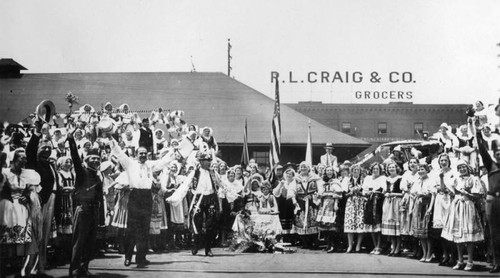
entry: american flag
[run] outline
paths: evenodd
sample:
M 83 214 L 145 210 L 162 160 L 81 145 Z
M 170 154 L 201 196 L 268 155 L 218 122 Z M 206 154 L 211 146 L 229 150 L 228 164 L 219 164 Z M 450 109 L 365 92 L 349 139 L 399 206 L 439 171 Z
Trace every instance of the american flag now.
M 281 128 L 280 111 L 279 88 L 279 83 L 276 79 L 275 94 L 275 101 L 273 118 L 272 123 L 271 145 L 270 150 L 270 157 L 269 155 L 271 169 L 273 169 L 275 165 L 280 162 L 281 148 Z

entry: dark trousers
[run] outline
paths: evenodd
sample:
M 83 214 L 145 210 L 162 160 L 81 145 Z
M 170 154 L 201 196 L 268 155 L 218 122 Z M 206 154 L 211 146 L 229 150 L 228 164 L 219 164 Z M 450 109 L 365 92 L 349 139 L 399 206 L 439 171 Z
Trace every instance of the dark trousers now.
M 89 262 L 93 259 L 96 249 L 96 240 L 98 221 L 99 204 L 91 205 L 87 205 L 83 204 L 76 207 L 74 215 L 72 245 L 72 254 L 70 266 L 70 270 L 75 270 L 82 267 L 88 269 Z
M 194 241 L 194 248 L 199 248 L 203 244 L 206 250 L 210 250 L 215 239 L 217 227 L 217 220 L 219 208 L 218 199 L 216 194 L 209 195 L 195 195 L 192 200 L 194 203 L 190 212 L 190 225 Z
M 125 233 L 125 258 L 131 261 L 135 245 L 137 247 L 136 260 L 137 263 L 141 263 L 145 260 L 148 249 L 148 240 L 152 209 L 152 197 L 150 189 L 133 189 L 130 194 L 128 205 L 128 214 L 127 227 Z
M 500 221 L 499 217 L 500 213 L 500 197 L 496 197 L 488 196 L 486 203 L 486 212 L 487 220 L 489 228 L 490 236 L 490 247 L 493 252 L 493 263 L 500 266 Z

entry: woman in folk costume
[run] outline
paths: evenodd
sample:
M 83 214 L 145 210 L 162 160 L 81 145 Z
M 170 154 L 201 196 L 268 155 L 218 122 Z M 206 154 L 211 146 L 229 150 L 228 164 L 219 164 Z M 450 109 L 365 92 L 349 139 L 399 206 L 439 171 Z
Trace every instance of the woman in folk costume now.
M 399 166 L 394 162 L 387 165 L 387 171 L 389 175 L 387 178 L 386 188 L 384 188 L 384 198 L 381 230 L 382 234 L 390 237 L 391 243 L 391 250 L 388 256 L 396 256 L 400 254 L 401 240 L 401 232 L 400 205 L 403 194 L 401 188 L 401 176 L 398 174 Z
M 72 170 L 73 164 L 71 157 L 67 156 L 65 157 L 61 157 L 57 160 L 57 164 L 59 180 L 59 186 L 58 191 L 56 197 L 56 206 L 55 211 L 57 227 L 57 231 L 59 235 L 72 235 L 73 207 L 72 193 L 75 188 L 75 175 Z
M 150 226 L 149 234 L 150 244 L 151 248 L 155 251 L 161 251 L 163 247 L 162 248 L 161 232 L 165 233 L 168 227 L 168 216 L 166 208 L 164 199 L 164 195 L 166 191 L 166 187 L 161 182 L 160 174 L 162 173 L 159 171 L 153 172 L 153 180 L 151 188 L 152 198 L 152 204 Z
M 484 193 L 480 179 L 478 177 L 471 175 L 471 170 L 466 161 L 462 160 L 457 163 L 457 168 L 460 176 L 456 180 L 456 182 L 453 187 L 453 192 L 455 193 L 455 197 L 452 202 L 450 211 L 446 219 L 441 236 L 448 240 L 457 244 L 458 254 L 458 263 L 452 268 L 457 270 L 464 269 L 469 272 L 473 267 L 473 258 L 475 243 L 484 240 L 484 232 L 479 213 L 474 202 L 482 197 Z M 463 253 L 465 245 L 467 248 L 468 260 L 466 265 L 464 262 Z
M 36 268 L 38 260 L 38 245 L 41 240 L 42 220 L 41 207 L 38 195 L 36 193 L 42 189 L 39 185 L 41 180 L 39 175 L 36 171 L 29 169 L 25 169 L 26 161 L 26 154 L 24 149 L 16 149 L 14 153 L 10 168 L 4 168 L 0 174 L 0 246 L 1 272 L 5 274 L 4 264 L 4 260 L 8 258 L 12 258 L 20 256 L 25 257 L 22 270 L 20 274 L 22 278 L 36 273 Z
M 291 242 L 290 234 L 294 233 L 293 232 L 293 228 L 294 212 L 295 207 L 293 203 L 291 192 L 290 188 L 296 188 L 296 178 L 295 180 L 296 173 L 292 168 L 288 168 L 284 174 L 284 179 L 279 182 L 277 186 L 273 190 L 273 194 L 276 198 L 278 203 L 279 217 L 281 222 L 283 239 L 284 242 Z
M 115 208 L 117 199 L 118 192 L 119 190 L 115 188 L 118 184 L 115 180 L 119 175 L 120 173 L 115 171 L 115 164 L 110 160 L 106 161 L 103 161 L 100 166 L 100 172 L 102 173 L 103 181 L 103 198 L 104 196 L 103 204 L 105 216 L 104 220 L 104 225 L 106 228 L 106 239 L 107 243 L 116 245 L 117 234 L 117 230 L 113 228 L 112 223 L 114 219 Z
M 349 182 L 348 193 L 345 195 L 348 197 L 345 210 L 344 231 L 348 236 L 348 246 L 347 253 L 353 252 L 354 238 L 354 234 L 358 234 L 355 252 L 361 251 L 361 244 L 365 233 L 364 214 L 364 208 L 366 204 L 366 197 L 363 196 L 362 189 L 363 179 L 361 175 L 361 168 L 358 164 L 351 167 L 351 174 L 349 178 Z
M 169 203 L 167 211 L 169 212 L 168 217 L 169 223 L 168 221 L 169 230 L 168 228 L 169 245 L 171 248 L 177 250 L 182 246 L 182 235 L 187 227 L 187 221 L 188 207 L 186 197 L 179 204 L 175 204 Z M 181 184 L 184 177 L 178 175 L 180 166 L 177 162 L 171 162 L 168 168 L 168 171 L 165 169 L 160 178 L 161 186 L 166 189 L 165 198 L 170 197 Z
M 458 147 L 459 143 L 458 138 L 453 134 L 450 126 L 443 122 L 440 126 L 440 130 L 435 135 L 435 136 L 444 146 L 444 152 L 449 153 L 454 151 L 456 147 Z
M 445 153 L 443 153 L 438 156 L 438 162 L 441 168 L 434 171 L 434 177 L 437 191 L 434 204 L 434 208 L 432 222 L 433 233 L 438 235 L 436 238 L 441 244 L 443 251 L 443 258 L 439 265 L 446 265 L 453 261 L 453 244 L 440 236 L 444 225 L 444 223 L 448 216 L 450 210 L 450 206 L 453 198 L 453 187 L 458 176 L 457 172 L 451 168 L 451 161 L 449 155 Z
M 241 183 L 240 184 L 244 187 L 246 187 L 246 185 L 248 178 L 246 178 L 243 174 L 243 170 L 241 166 L 242 165 L 235 165 L 233 167 L 235 174 L 235 182 Z
M 304 161 L 299 166 L 299 174 L 297 178 L 296 188 L 290 188 L 292 198 L 295 208 L 294 230 L 303 238 L 301 240 L 304 248 L 316 248 L 316 237 L 318 233 L 318 223 L 316 222 L 319 202 L 318 195 L 318 184 L 322 184 L 323 182 L 320 177 L 315 174 L 311 171 L 311 165 Z
M 412 186 L 411 193 L 415 198 L 414 206 L 412 212 L 412 220 L 411 227 L 413 236 L 419 239 L 422 247 L 423 257 L 419 260 L 422 262 L 430 262 L 432 259 L 432 242 L 429 237 L 429 230 L 432 217 L 433 207 L 436 192 L 435 181 L 428 176 L 429 172 L 429 166 L 426 164 L 421 164 L 418 171 L 419 177 L 418 181 Z
M 261 231 L 265 232 L 267 236 L 271 236 L 274 240 L 276 236 L 281 234 L 282 229 L 279 217 L 279 213 L 276 199 L 272 193 L 272 187 L 269 181 L 266 180 L 261 183 L 261 190 L 262 194 L 258 197 L 256 205 L 257 205 L 257 211 L 259 216 L 257 217 L 255 225 L 258 226 Z
M 261 190 L 261 185 L 263 180 L 262 176 L 258 174 L 254 174 L 254 175 L 250 177 L 246 184 L 243 192 L 244 194 L 244 208 L 251 213 L 256 213 L 257 211 L 257 205 L 258 197 L 260 197 L 262 193 Z
M 226 239 L 229 238 L 228 235 L 231 231 L 231 228 L 234 222 L 235 216 L 237 213 L 243 209 L 243 191 L 244 187 L 240 183 L 235 180 L 235 173 L 233 169 L 230 169 L 225 175 L 221 175 L 221 179 L 222 183 L 219 192 L 219 197 L 222 203 L 222 210 L 219 221 L 221 241 L 224 247 L 226 244 Z M 219 168 L 220 170 L 222 163 Z
M 363 186 L 363 193 L 367 199 L 365 207 L 364 217 L 365 231 L 371 233 L 374 248 L 371 253 L 377 255 L 381 254 L 381 225 L 382 221 L 383 191 L 387 186 L 387 181 L 386 177 L 383 173 L 382 164 L 375 163 L 370 167 L 371 174 L 364 179 Z
M 153 140 L 154 141 L 153 146 L 153 150 L 155 155 L 158 155 L 161 151 L 163 148 L 167 148 L 167 145 L 168 143 L 165 137 L 164 136 L 164 132 L 163 130 L 158 128 L 154 131 L 154 135 Z
M 212 151 L 212 155 L 213 155 L 218 152 L 218 145 L 213 135 L 213 132 L 212 128 L 208 127 L 205 127 L 201 129 L 201 133 L 200 135 L 201 139 L 205 142 Z
M 128 202 L 131 189 L 130 189 L 129 185 L 128 174 L 124 171 L 122 171 L 115 180 L 116 183 L 114 187 L 118 192 L 117 196 L 117 200 L 114 207 L 113 220 L 111 226 L 117 229 L 116 233 L 119 247 L 119 253 L 122 254 L 124 253 L 124 232 L 127 227 L 128 215 Z
M 457 133 L 457 137 L 459 142 L 458 146 L 455 149 L 456 157 L 464 160 L 470 164 L 474 168 L 478 167 L 477 162 L 477 152 L 475 151 L 473 143 L 475 138 L 471 129 L 469 125 L 463 125 L 460 126 Z
M 330 166 L 326 168 L 322 183 L 319 184 L 318 189 L 318 197 L 321 198 L 321 201 L 316 220 L 319 224 L 319 230 L 326 233 L 326 239 L 328 246 L 326 250 L 328 254 L 334 252 L 333 240 L 334 232 L 339 232 L 339 223 L 338 219 L 340 214 L 339 209 L 340 205 L 339 204 L 342 197 L 343 190 L 340 182 L 336 177 L 333 167 Z
M 415 201 L 415 195 L 409 194 L 414 184 L 418 181 L 419 175 L 418 176 L 419 161 L 417 157 L 411 157 L 408 162 L 408 170 L 403 174 L 401 179 L 400 188 L 403 193 L 403 196 L 400 203 L 400 217 L 401 223 L 400 225 L 401 229 L 402 243 L 405 247 L 405 249 L 410 249 L 414 251 L 413 257 L 417 257 L 419 251 L 418 242 L 412 235 L 411 230 L 411 222 L 412 212 Z
M 57 169 L 59 181 L 59 185 L 56 194 L 54 211 L 57 227 L 56 252 L 57 258 L 63 262 L 67 258 L 71 257 L 73 226 L 73 213 L 74 211 L 72 194 L 75 189 L 75 175 L 73 171 L 73 163 L 71 157 L 67 156 L 58 158 L 57 163 Z

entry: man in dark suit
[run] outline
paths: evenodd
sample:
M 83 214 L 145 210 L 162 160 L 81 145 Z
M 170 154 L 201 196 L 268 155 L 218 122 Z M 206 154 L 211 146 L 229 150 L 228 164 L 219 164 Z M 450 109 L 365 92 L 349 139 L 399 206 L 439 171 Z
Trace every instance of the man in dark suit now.
M 41 179 L 40 187 L 42 188 L 39 194 L 41 200 L 43 224 L 42 227 L 42 237 L 39 244 L 38 276 L 42 277 L 47 276 L 45 273 L 45 269 L 47 262 L 47 247 L 52 225 L 52 220 L 54 216 L 54 211 L 55 193 L 58 187 L 58 181 L 56 169 L 49 159 L 52 152 L 52 144 L 50 140 L 42 139 L 41 128 L 42 130 L 42 123 L 37 121 L 35 124 L 35 130 L 29 141 L 26 149 L 27 161 L 26 168 L 35 170 L 40 175 Z
M 72 253 L 71 261 L 69 271 L 69 277 L 73 277 L 75 270 L 78 270 L 77 277 L 97 277 L 89 273 L 88 266 L 90 261 L 92 260 L 96 250 L 96 241 L 97 229 L 99 221 L 99 209 L 102 205 L 103 195 L 103 182 L 101 173 L 98 171 L 101 160 L 99 149 L 90 149 L 85 158 L 86 166 L 83 165 L 79 155 L 75 141 L 72 134 L 68 134 L 67 142 L 69 143 L 71 156 L 73 160 L 76 177 L 75 178 L 75 191 L 73 197 L 74 207 L 75 207 L 73 228 Z
M 139 128 L 140 133 L 139 142 L 139 146 L 144 147 L 145 147 L 148 153 L 153 153 L 153 135 L 152 131 L 149 127 L 149 119 L 145 117 L 142 121 L 142 125 L 140 129 Z

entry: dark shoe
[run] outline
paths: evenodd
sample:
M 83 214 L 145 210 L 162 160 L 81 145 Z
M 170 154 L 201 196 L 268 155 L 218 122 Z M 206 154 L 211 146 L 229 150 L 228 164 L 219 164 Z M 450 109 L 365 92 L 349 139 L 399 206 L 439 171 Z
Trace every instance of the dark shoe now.
M 147 264 L 146 264 L 142 262 L 137 264 L 137 268 L 147 268 Z
M 488 271 L 491 273 L 496 273 L 500 272 L 500 266 L 498 265 L 493 265 L 493 267 Z
M 124 265 L 128 267 L 129 266 L 131 265 L 131 260 L 129 259 L 125 259 L 124 264 Z
M 449 257 L 448 259 L 444 259 L 437 265 L 442 266 L 447 266 L 449 261 Z
M 206 249 L 205 251 L 205 255 L 209 257 L 213 257 L 213 254 L 211 250 L 210 249 Z
M 198 249 L 196 248 L 194 248 L 190 251 L 192 251 L 192 255 L 196 255 L 198 253 Z
M 46 278 L 52 278 L 54 277 L 45 273 L 38 273 L 40 274 L 31 275 L 31 277 L 35 277 Z M 26 276 L 24 277 L 28 277 L 30 276 Z
M 98 278 L 101 276 L 93 274 L 92 274 L 86 269 L 80 268 L 78 272 L 77 277 L 83 277 L 94 278 Z

